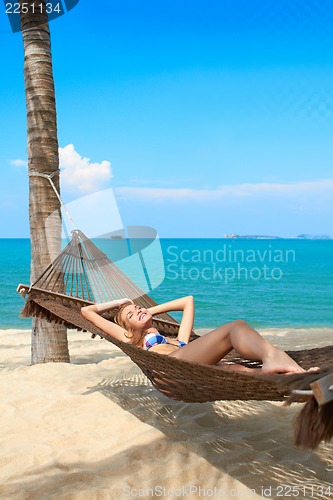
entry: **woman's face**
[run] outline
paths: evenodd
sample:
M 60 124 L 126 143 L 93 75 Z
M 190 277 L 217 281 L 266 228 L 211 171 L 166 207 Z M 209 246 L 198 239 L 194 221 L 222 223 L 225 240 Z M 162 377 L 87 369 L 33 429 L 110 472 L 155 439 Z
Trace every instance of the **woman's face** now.
M 152 316 L 147 309 L 134 304 L 130 304 L 124 308 L 121 313 L 121 319 L 124 325 L 129 325 L 133 329 L 142 329 L 149 328 L 152 324 Z

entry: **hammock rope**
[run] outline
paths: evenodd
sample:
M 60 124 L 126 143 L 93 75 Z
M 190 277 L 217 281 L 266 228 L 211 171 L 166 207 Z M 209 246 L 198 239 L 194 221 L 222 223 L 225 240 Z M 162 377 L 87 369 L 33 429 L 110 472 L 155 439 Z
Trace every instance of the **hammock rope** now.
M 28 174 L 29 178 L 31 176 L 35 176 L 45 178 L 49 181 L 60 203 L 60 204 L 65 212 L 67 217 L 73 228 L 73 230 L 77 229 L 77 227 L 74 222 L 66 206 L 63 202 L 58 191 L 55 186 L 52 180 L 52 176 L 53 178 L 59 172 L 55 171 L 51 173 L 42 173 L 34 171 L 30 171 Z

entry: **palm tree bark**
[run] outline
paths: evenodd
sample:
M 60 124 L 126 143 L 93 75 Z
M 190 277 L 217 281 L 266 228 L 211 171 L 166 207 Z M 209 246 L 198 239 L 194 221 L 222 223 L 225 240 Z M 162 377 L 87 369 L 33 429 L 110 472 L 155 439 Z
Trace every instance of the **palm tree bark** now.
M 44 0 L 36 2 L 36 0 L 22 1 L 29 9 L 27 13 L 21 13 L 21 26 L 23 38 L 24 54 L 24 74 L 27 116 L 27 128 L 29 183 L 29 208 L 31 251 L 31 282 L 33 283 L 51 261 L 61 250 L 61 217 L 56 217 L 51 224 L 46 224 L 52 214 L 60 214 L 60 203 L 48 179 L 35 174 L 52 174 L 52 180 L 59 193 L 59 162 L 56 109 L 49 26 L 45 8 L 35 8 L 41 4 L 45 7 Z M 33 317 L 32 330 L 31 354 L 32 364 L 47 362 L 69 362 L 69 357 L 66 328 L 61 325 L 55 325 Z

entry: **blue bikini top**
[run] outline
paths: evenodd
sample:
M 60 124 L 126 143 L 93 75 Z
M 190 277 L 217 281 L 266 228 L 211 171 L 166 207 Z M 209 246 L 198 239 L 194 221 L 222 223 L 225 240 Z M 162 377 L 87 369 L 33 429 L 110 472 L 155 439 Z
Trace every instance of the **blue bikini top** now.
M 164 336 L 157 332 L 155 333 L 149 333 L 145 335 L 144 340 L 144 346 L 145 350 L 149 350 L 152 347 L 156 345 L 163 344 L 170 344 Z M 182 347 L 186 345 L 188 343 L 181 341 L 178 340 L 178 347 Z

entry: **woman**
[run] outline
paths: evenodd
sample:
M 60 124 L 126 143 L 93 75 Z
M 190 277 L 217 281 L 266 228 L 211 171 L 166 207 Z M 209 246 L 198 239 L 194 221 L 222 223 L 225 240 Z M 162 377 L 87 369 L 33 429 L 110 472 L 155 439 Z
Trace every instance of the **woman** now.
M 136 305 L 128 298 L 121 299 L 99 304 L 90 305 L 81 308 L 82 315 L 106 333 L 119 340 L 133 344 L 145 349 L 176 357 L 188 361 L 193 361 L 209 365 L 216 365 L 234 348 L 241 357 L 262 361 L 261 373 L 267 374 L 278 373 L 296 373 L 305 371 L 283 351 L 272 345 L 262 337 L 244 321 L 238 320 L 222 325 L 192 342 L 188 343 L 193 328 L 194 318 L 194 300 L 192 296 L 188 296 L 148 308 Z M 169 338 L 162 335 L 152 326 L 152 319 L 154 315 L 171 311 L 183 311 L 177 339 Z M 258 373 L 258 369 L 245 367 L 240 365 L 222 365 L 218 367 L 225 370 L 241 371 L 253 373 Z M 113 309 L 118 309 L 114 323 L 100 316 L 100 314 Z

